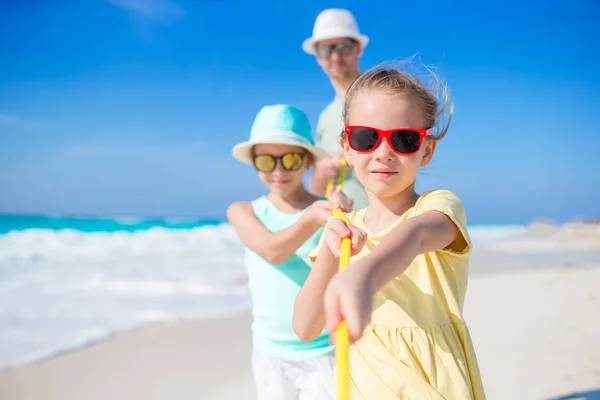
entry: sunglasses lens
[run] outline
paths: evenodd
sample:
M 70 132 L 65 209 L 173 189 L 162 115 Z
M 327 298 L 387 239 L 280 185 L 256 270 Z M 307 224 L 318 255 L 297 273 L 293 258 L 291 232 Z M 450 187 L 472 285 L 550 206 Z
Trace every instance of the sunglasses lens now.
M 318 57 L 321 58 L 327 58 L 331 55 L 332 51 L 332 46 L 328 45 L 319 45 L 321 46 L 316 46 L 316 52 Z
M 287 153 L 282 156 L 281 161 L 284 169 L 294 171 L 300 169 L 303 165 L 303 155 L 299 153 Z
M 368 128 L 355 128 L 350 131 L 349 140 L 350 147 L 358 151 L 370 151 L 377 145 L 379 138 L 378 132 Z
M 262 172 L 270 172 L 274 169 L 276 164 L 275 160 L 272 156 L 268 155 L 259 155 L 254 158 L 254 165 L 256 169 Z
M 338 55 L 343 55 L 348 54 L 352 51 L 354 44 L 352 41 L 343 41 L 335 44 L 326 45 L 322 45 L 316 46 L 316 52 L 319 58 L 329 58 L 332 54 L 334 48 Z
M 347 54 L 351 51 L 353 47 L 353 43 L 349 41 L 344 41 L 346 42 L 341 42 L 336 45 L 336 52 L 341 55 Z
M 418 132 L 409 130 L 401 130 L 392 133 L 390 137 L 391 144 L 397 152 L 402 153 L 412 153 L 418 150 L 419 146 L 420 146 L 421 136 Z

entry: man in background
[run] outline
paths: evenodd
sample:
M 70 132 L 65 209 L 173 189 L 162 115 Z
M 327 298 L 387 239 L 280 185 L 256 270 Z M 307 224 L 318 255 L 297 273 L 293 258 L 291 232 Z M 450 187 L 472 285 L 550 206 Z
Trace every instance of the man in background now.
M 329 78 L 336 94 L 334 99 L 320 114 L 317 125 L 316 146 L 326 151 L 330 156 L 317 163 L 314 167 L 311 182 L 311 190 L 315 195 L 324 196 L 328 180 L 337 178 L 340 168 L 340 159 L 342 151 L 339 140 L 343 127 L 342 117 L 345 94 L 348 88 L 360 76 L 359 58 L 369 41 L 369 37 L 360 33 L 355 19 L 352 13 L 345 9 L 332 8 L 322 11 L 317 17 L 314 24 L 312 36 L 303 42 L 302 47 L 305 52 L 315 56 L 318 63 Z M 357 210 L 366 207 L 368 203 L 365 190 L 351 169 L 347 168 L 343 188 L 343 192 L 354 201 L 353 209 Z

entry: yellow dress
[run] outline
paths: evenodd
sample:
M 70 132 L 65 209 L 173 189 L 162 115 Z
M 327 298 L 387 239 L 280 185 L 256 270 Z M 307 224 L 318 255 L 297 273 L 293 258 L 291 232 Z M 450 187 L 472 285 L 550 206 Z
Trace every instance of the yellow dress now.
M 417 256 L 406 270 L 375 294 L 371 323 L 367 327 L 362 338 L 350 347 L 350 400 L 450 400 L 484 400 L 485 396 L 477 360 L 469 332 L 462 315 L 463 305 L 467 288 L 468 258 L 472 246 L 467 230 L 466 217 L 463 205 L 456 195 L 446 190 L 435 190 L 423 194 L 412 208 L 408 210 L 391 226 L 380 232 L 371 232 L 364 224 L 364 209 L 346 214 L 352 224 L 364 230 L 368 235 L 370 244 L 352 258 L 351 263 L 369 254 L 376 245 L 395 227 L 407 219 L 431 210 L 442 212 L 451 218 L 462 233 L 468 246 L 460 252 L 442 250 Z M 311 252 L 313 261 L 318 252 L 317 248 Z

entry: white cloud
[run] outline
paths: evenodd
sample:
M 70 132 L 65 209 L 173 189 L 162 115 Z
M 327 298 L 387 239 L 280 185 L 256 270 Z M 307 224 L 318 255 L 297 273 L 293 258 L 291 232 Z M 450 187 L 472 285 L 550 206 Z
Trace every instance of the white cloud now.
M 169 0 L 106 0 L 112 4 L 118 6 L 145 17 L 149 19 L 165 23 L 180 19 L 185 16 L 185 10 L 173 1 Z

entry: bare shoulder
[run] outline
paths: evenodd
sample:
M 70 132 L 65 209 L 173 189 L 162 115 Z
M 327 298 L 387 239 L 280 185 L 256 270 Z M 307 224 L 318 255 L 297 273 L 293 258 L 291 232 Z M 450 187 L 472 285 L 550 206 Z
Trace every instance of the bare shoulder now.
M 230 205 L 227 209 L 227 216 L 228 220 L 232 223 L 239 218 L 247 215 L 253 212 L 252 208 L 252 204 L 249 202 L 235 202 Z

